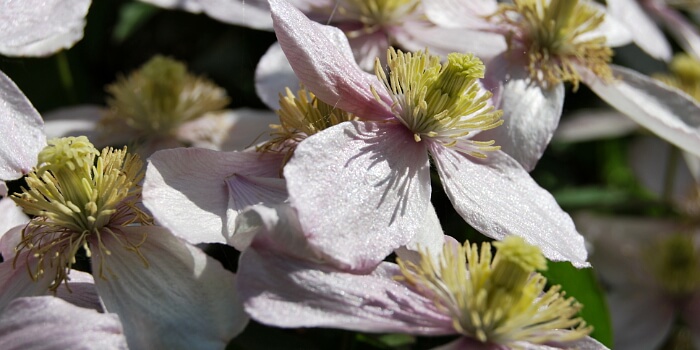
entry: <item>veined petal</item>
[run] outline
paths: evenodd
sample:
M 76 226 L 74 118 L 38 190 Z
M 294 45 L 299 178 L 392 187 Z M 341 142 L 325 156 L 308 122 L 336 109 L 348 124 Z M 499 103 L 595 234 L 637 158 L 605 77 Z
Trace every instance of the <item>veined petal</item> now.
M 339 46 L 349 48 L 348 44 L 337 45 L 332 40 L 343 35 L 339 29 L 321 25 L 310 20 L 285 0 L 271 0 L 270 4 L 276 32 L 280 44 L 297 76 L 304 85 L 319 98 L 326 103 L 355 114 L 365 119 L 382 120 L 394 118 L 391 112 L 381 103 L 376 100 L 370 89 L 371 85 L 387 105 L 392 105 L 391 99 L 375 75 L 362 71 L 354 61 L 347 56 L 353 53 L 340 51 Z M 327 35 L 328 31 L 337 33 L 331 36 Z
M 561 122 L 554 135 L 553 140 L 561 142 L 581 142 L 619 137 L 631 133 L 639 128 L 638 124 L 617 111 L 606 109 L 587 109 L 576 112 L 565 117 Z
M 96 240 L 91 243 L 93 255 L 93 272 L 103 271 L 104 275 L 94 281 L 107 311 L 118 314 L 123 323 L 130 348 L 149 349 L 221 349 L 244 328 L 248 320 L 237 297 L 234 274 L 224 269 L 221 264 L 198 249 L 175 237 L 166 228 L 151 226 L 126 226 L 117 233 L 122 239 L 130 239 L 138 242 L 145 239 L 138 249 L 148 264 L 133 251 L 127 249 L 112 235 L 102 235 L 101 241 L 111 254 L 105 256 L 100 249 L 96 249 Z
M 14 257 L 14 249 L 19 241 L 19 237 L 15 236 L 22 236 L 16 232 L 7 234 L 12 229 L 19 225 L 25 224 L 29 222 L 29 218 L 15 202 L 10 197 L 0 198 L 0 214 L 3 216 L 0 219 L 0 253 L 5 261 Z M 13 231 L 21 231 L 21 226 L 20 228 Z
M 625 24 L 630 30 L 635 44 L 654 58 L 669 61 L 672 56 L 672 50 L 665 36 L 652 19 L 648 17 L 636 0 L 607 0 L 608 11 L 609 15 L 617 18 Z
M 557 84 L 549 89 L 543 87 L 536 81 L 532 80 L 526 67 L 512 64 L 503 56 L 497 56 L 489 66 L 496 68 L 489 75 L 488 80 L 501 82 L 499 91 L 494 93 L 498 97 L 499 109 L 503 110 L 503 125 L 481 133 L 475 137 L 483 141 L 495 140 L 502 150 L 516 160 L 528 171 L 533 170 L 549 143 L 558 125 L 563 108 L 565 91 L 562 83 Z
M 450 28 L 480 29 L 486 26 L 490 26 L 484 17 L 494 14 L 498 8 L 498 4 L 496 0 L 479 0 L 469 1 L 447 0 L 425 0 L 423 3 L 426 14 L 429 20 L 437 25 Z
M 62 49 L 70 48 L 83 37 L 83 29 L 86 23 L 85 19 L 91 0 L 80 0 L 68 2 L 57 0 L 27 0 L 25 1 L 4 1 L 0 3 L 0 54 L 8 56 L 46 56 Z
M 373 73 L 375 61 L 378 57 L 382 63 L 386 63 L 386 53 L 390 46 L 388 37 L 386 33 L 382 31 L 376 31 L 376 32 L 359 35 L 355 37 L 347 39 L 354 55 L 354 59 L 362 70 Z
M 607 84 L 592 74 L 584 74 L 583 78 L 587 85 L 602 99 L 615 108 L 652 132 L 683 149 L 700 156 L 700 105 L 684 93 L 676 89 L 636 72 L 622 67 L 611 65 L 616 80 Z M 586 69 L 582 67 L 578 68 L 582 71 Z
M 279 123 L 279 118 L 274 112 L 266 110 L 256 110 L 245 108 L 229 110 L 220 113 L 210 113 L 180 126 L 177 132 L 177 140 L 184 141 L 194 147 L 226 151 L 235 151 L 242 150 L 269 139 L 270 124 Z
M 367 271 L 371 269 L 395 249 L 410 242 L 421 227 L 430 196 L 430 181 L 427 151 L 422 143 L 415 142 L 413 136 L 403 125 L 367 122 L 344 122 L 312 136 L 301 142 L 284 170 L 292 206 L 298 210 L 300 222 L 312 246 L 346 264 L 348 268 Z
M 30 349 L 39 350 L 62 349 L 128 349 L 125 336 L 118 316 L 114 314 L 103 314 L 96 311 L 75 306 L 51 295 L 42 297 L 20 298 L 13 301 L 0 317 L 0 348 L 7 350 L 15 350 Z
M 10 259 L 0 263 L 0 315 L 11 301 L 19 297 L 36 296 L 47 294 L 50 286 L 54 278 L 54 274 L 48 273 L 41 275 L 37 281 L 32 280 L 29 271 L 30 266 L 32 271 L 36 270 L 35 264 L 38 262 L 33 256 L 29 256 L 27 251 L 23 251 L 16 259 L 16 264 Z
M 88 273 L 76 270 L 70 270 L 68 283 L 61 284 L 56 291 L 56 296 L 78 307 L 95 310 L 99 312 L 104 312 L 98 295 L 96 290 L 93 276 Z
M 674 321 L 675 311 L 671 303 L 653 290 L 643 289 L 630 289 L 617 293 L 613 293 L 607 297 L 613 323 L 614 337 L 614 349 L 627 350 L 649 350 L 658 349 L 663 343 L 669 333 Z
M 466 221 L 484 235 L 500 240 L 509 235 L 521 236 L 529 243 L 540 247 L 547 258 L 556 261 L 570 261 L 575 267 L 588 267 L 587 256 L 583 238 L 576 230 L 570 216 L 561 209 L 550 193 L 540 187 L 516 161 L 501 151 L 487 152 L 487 159 L 479 159 L 464 155 L 452 149 L 432 143 L 431 152 L 444 187 L 455 208 Z
M 143 1 L 161 7 L 173 9 L 178 9 L 194 13 L 204 13 L 213 18 L 222 22 L 262 30 L 272 30 L 272 22 L 270 16 L 269 8 L 267 1 L 259 0 L 247 0 L 243 1 L 235 0 L 141 0 Z
M 285 180 L 281 178 L 258 177 L 234 174 L 225 179 L 228 191 L 229 199 L 228 206 L 226 210 L 226 214 L 227 222 L 226 226 L 228 230 L 225 234 L 227 240 L 230 240 L 237 216 L 243 209 L 249 206 L 259 204 L 278 204 L 284 202 L 288 197 Z
M 160 224 L 168 228 L 177 236 L 185 239 L 192 243 L 225 243 L 230 228 L 226 226 L 227 211 L 229 200 L 227 185 L 225 179 L 235 174 L 264 177 L 278 177 L 282 161 L 282 155 L 264 154 L 253 152 L 223 152 L 192 148 L 188 148 L 159 151 L 149 158 L 143 189 L 143 202 Z
M 419 51 L 428 48 L 431 53 L 443 56 L 453 52 L 466 52 L 473 53 L 484 61 L 488 61 L 507 49 L 505 38 L 499 34 L 460 28 L 447 28 L 439 26 L 430 26 L 423 23 L 415 23 L 411 25 L 405 24 L 400 31 L 393 34 L 396 41 L 405 49 L 409 51 Z
M 275 110 L 280 109 L 279 100 L 279 95 L 284 93 L 286 87 L 289 87 L 292 91 L 296 91 L 299 87 L 299 81 L 280 46 L 276 41 L 261 58 L 256 68 L 255 75 L 255 88 L 257 93 L 260 98 L 270 109 Z
M 37 155 L 46 144 L 46 138 L 43 133 L 43 122 L 40 115 L 11 79 L 0 71 L 0 111 L 0 126 L 2 126 L 2 137 L 0 137 L 0 179 L 5 180 L 17 179 L 29 171 L 37 163 Z M 10 6 L 26 6 L 25 3 L 11 2 L 2 2 Z M 5 17 L 7 13 L 0 9 L 1 16 Z M 6 24 L 7 22 L 0 21 L 0 23 Z
M 394 280 L 393 276 L 400 274 L 398 267 L 390 263 L 381 263 L 371 274 L 361 275 L 345 273 L 331 267 L 297 259 L 293 259 L 261 249 L 248 249 L 241 256 L 238 273 L 238 289 L 246 310 L 252 318 L 262 323 L 279 327 L 328 327 L 371 332 L 401 332 L 415 334 L 454 334 L 451 318 L 438 312 L 430 299 L 419 294 Z

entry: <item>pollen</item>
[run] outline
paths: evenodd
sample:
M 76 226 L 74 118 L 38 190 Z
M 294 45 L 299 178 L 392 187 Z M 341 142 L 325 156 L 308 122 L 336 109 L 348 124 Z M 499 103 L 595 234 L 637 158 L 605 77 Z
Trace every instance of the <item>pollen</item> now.
M 172 136 L 180 125 L 209 113 L 222 110 L 229 102 L 226 92 L 207 79 L 190 74 L 184 64 L 173 59 L 161 56 L 155 56 L 136 71 L 125 77 L 121 77 L 106 89 L 111 96 L 107 101 L 110 109 L 101 122 L 108 132 L 130 132 L 138 139 L 142 139 L 164 136 Z
M 579 67 L 583 67 L 607 82 L 614 79 L 609 64 L 612 59 L 613 52 L 602 35 L 591 35 L 592 32 L 600 27 L 604 20 L 604 13 L 595 10 L 591 5 L 579 0 L 516 0 L 511 4 L 502 4 L 500 10 L 492 18 L 513 27 L 507 38 L 510 52 L 515 53 L 525 52 L 531 78 L 547 85 L 553 85 L 563 82 L 571 82 L 575 92 L 581 79 Z
M 346 121 L 357 120 L 354 115 L 327 104 L 320 100 L 312 93 L 302 87 L 295 96 L 290 89 L 286 87 L 284 95 L 280 94 L 280 108 L 277 112 L 281 124 L 271 124 L 271 139 L 256 149 L 260 152 L 276 152 L 285 154 L 284 163 L 291 158 L 297 144 L 306 138 L 321 131 Z
M 138 207 L 141 194 L 139 183 L 143 178 L 142 164 L 137 155 L 128 155 L 126 149 L 118 150 L 106 148 L 98 152 L 85 137 L 50 140 L 46 148 L 39 155 L 40 167 L 26 176 L 27 188 L 13 195 L 14 201 L 28 214 L 34 216 L 22 233 L 21 243 L 16 247 L 17 253 L 15 260 L 27 250 L 26 259 L 37 259 L 38 263 L 29 271 L 32 278 L 37 279 L 46 271 L 54 271 L 55 277 L 52 286 L 54 290 L 65 280 L 79 249 L 83 248 L 90 254 L 89 240 L 95 236 L 99 242 L 102 234 L 114 234 L 113 228 L 134 224 L 150 224 L 151 218 Z M 106 250 L 99 243 L 97 249 Z M 124 245 L 130 245 L 126 239 Z
M 477 245 L 467 242 L 462 246 L 445 246 L 440 259 L 437 263 L 426 254 L 421 252 L 421 259 L 418 264 L 398 259 L 402 275 L 395 277 L 400 281 L 407 282 L 423 294 L 432 298 L 437 309 L 452 318 L 455 330 L 462 335 L 474 338 L 481 342 L 510 346 L 520 342 L 539 344 L 574 341 L 587 335 L 593 330 L 577 315 L 582 306 L 572 298 L 567 298 L 558 285 L 545 290 L 546 279 L 535 271 L 546 269 L 546 260 L 539 249 L 526 243 L 522 238 L 508 237 L 503 242 L 493 244 L 498 250 L 493 258 L 490 243 L 482 243 L 480 251 Z
M 413 53 L 406 53 L 390 48 L 387 56 L 388 74 L 384 71 L 378 58 L 375 64 L 375 73 L 391 96 L 394 103 L 390 107 L 396 118 L 412 132 L 417 143 L 427 138 L 438 141 L 447 146 L 454 146 L 458 140 L 474 132 L 495 128 L 504 122 L 500 119 L 502 112 L 494 109 L 490 102 L 491 93 L 483 89 L 478 80 L 484 76 L 484 64 L 472 54 L 449 53 L 447 63 L 441 63 L 440 58 L 425 51 Z M 491 142 L 475 143 L 476 149 L 483 150 L 492 150 L 499 149 Z M 372 86 L 372 91 L 377 101 L 382 102 L 376 90 Z

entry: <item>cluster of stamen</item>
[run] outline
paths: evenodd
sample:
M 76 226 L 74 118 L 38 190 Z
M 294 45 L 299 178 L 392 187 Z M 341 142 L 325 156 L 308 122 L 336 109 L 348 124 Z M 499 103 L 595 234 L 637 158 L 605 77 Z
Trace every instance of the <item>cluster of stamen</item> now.
M 613 80 L 612 72 L 610 67 L 613 51 L 607 44 L 604 36 L 591 36 L 590 33 L 600 27 L 604 20 L 604 13 L 597 11 L 591 6 L 579 0 L 516 0 L 511 4 L 502 4 L 500 9 L 493 18 L 516 28 L 509 34 L 508 41 L 510 51 L 517 55 L 521 52 L 526 52 L 529 72 L 532 78 L 545 84 L 557 84 L 563 82 L 571 82 L 575 92 L 581 79 L 579 67 L 585 68 L 604 80 Z
M 108 101 L 110 110 L 101 121 L 108 132 L 116 132 L 120 130 L 132 131 L 140 139 L 162 136 L 172 136 L 182 123 L 201 117 L 207 113 L 219 111 L 230 102 L 225 91 L 206 79 L 189 74 L 184 64 L 170 58 L 156 56 L 143 65 L 140 69 L 132 73 L 127 77 L 120 77 L 117 82 L 106 87 L 111 96 Z
M 346 30 L 346 34 L 351 38 L 366 34 L 377 32 L 387 26 L 396 25 L 410 16 L 415 11 L 419 4 L 419 0 L 347 0 L 345 3 L 340 5 L 337 10 L 341 16 L 358 20 L 362 23 L 362 28 L 358 30 Z
M 261 152 L 277 152 L 286 154 L 284 164 L 293 154 L 297 144 L 306 138 L 316 133 L 343 122 L 358 119 L 353 115 L 328 104 L 320 100 L 312 93 L 303 88 L 299 90 L 295 96 L 290 89 L 286 88 L 285 95 L 280 94 L 280 108 L 277 112 L 280 119 L 280 124 L 272 124 L 271 139 L 257 149 Z
M 517 342 L 527 342 L 537 344 L 574 341 L 587 335 L 593 330 L 577 315 L 582 306 L 572 298 L 566 298 L 559 286 L 554 286 L 545 291 L 546 279 L 535 271 L 546 269 L 546 261 L 539 249 L 526 243 L 522 238 L 509 237 L 502 241 L 493 244 L 498 250 L 493 259 L 489 242 L 482 244 L 480 253 L 476 244 L 470 245 L 468 241 L 462 246 L 446 245 L 437 264 L 429 255 L 421 253 L 421 261 L 417 264 L 407 261 L 398 260 L 402 275 L 396 277 L 400 281 L 405 281 L 432 300 L 437 309 L 453 319 L 453 326 L 458 333 L 474 338 L 482 342 L 509 346 Z
M 654 276 L 665 291 L 670 295 L 676 297 L 685 297 L 697 291 L 700 286 L 700 255 L 692 236 L 685 234 L 676 233 L 668 236 L 651 245 L 644 253 Z
M 113 228 L 137 223 L 150 224 L 152 220 L 138 206 L 141 194 L 139 183 L 143 177 L 142 164 L 137 155 L 128 155 L 126 149 L 118 150 L 106 148 L 99 153 L 85 136 L 50 140 L 48 145 L 39 155 L 39 167 L 26 176 L 27 188 L 22 188 L 22 192 L 13 195 L 13 199 L 28 214 L 34 216 L 22 233 L 22 240 L 16 248 L 15 262 L 21 256 L 28 260 L 29 274 L 36 280 L 42 276 L 46 268 L 54 270 L 55 276 L 51 288 L 55 289 L 65 280 L 80 248 L 84 248 L 89 257 L 91 253 L 89 239 L 95 237 L 98 249 L 108 256 L 110 251 L 102 244 L 101 234 L 111 234 L 127 248 L 134 251 L 143 259 L 138 250 L 138 245 L 119 235 Z
M 497 111 L 490 103 L 491 93 L 480 87 L 479 80 L 484 74 L 484 65 L 478 58 L 470 54 L 453 53 L 448 55 L 448 61 L 443 64 L 438 56 L 431 55 L 427 52 L 405 53 L 389 48 L 387 57 L 388 77 L 377 58 L 375 65 L 375 73 L 392 97 L 393 103 L 390 107 L 395 116 L 413 133 L 415 141 L 420 143 L 425 137 L 437 140 L 448 147 L 453 146 L 461 139 L 473 132 L 495 128 L 504 122 L 500 119 L 503 111 Z M 497 150 L 498 146 L 493 146 L 493 141 L 486 142 L 468 141 L 475 145 L 478 150 L 484 151 Z M 378 101 L 383 102 L 376 91 L 372 86 L 372 91 Z M 474 151 L 472 155 L 484 157 L 480 152 Z

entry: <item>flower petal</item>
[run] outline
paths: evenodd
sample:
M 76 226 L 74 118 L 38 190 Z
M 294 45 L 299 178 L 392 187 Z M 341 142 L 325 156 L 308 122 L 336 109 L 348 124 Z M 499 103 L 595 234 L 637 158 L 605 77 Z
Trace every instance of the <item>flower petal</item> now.
M 604 6 L 593 1 L 587 0 L 586 4 L 604 16 L 604 20 L 599 26 L 592 30 L 579 35 L 576 40 L 580 42 L 603 36 L 606 40 L 606 45 L 613 47 L 617 47 L 626 45 L 632 42 L 633 38 L 630 28 L 629 30 L 624 23 L 615 17 L 608 14 Z
M 78 0 L 67 3 L 60 0 L 26 0 L 24 1 L 6 1 L 0 2 L 0 48 L 0 54 L 8 56 L 47 56 L 60 50 L 70 48 L 83 37 L 83 29 L 86 23 L 85 19 L 91 0 Z
M 629 161 L 635 175 L 644 187 L 659 198 L 672 199 L 677 203 L 687 199 L 696 183 L 686 163 L 680 155 L 678 149 L 664 141 L 657 138 L 648 136 L 635 139 L 629 147 Z M 673 178 L 667 179 L 667 175 Z
M 635 44 L 654 58 L 669 61 L 672 56 L 672 51 L 670 45 L 665 36 L 653 20 L 649 18 L 640 6 L 639 2 L 635 0 L 607 0 L 608 11 L 609 15 L 614 17 L 623 22 L 629 28 Z
M 614 349 L 627 350 L 651 350 L 660 348 L 670 331 L 673 324 L 675 313 L 672 303 L 658 294 L 646 289 L 631 289 L 608 295 L 608 305 L 610 309 L 614 334 Z
M 5 261 L 0 264 L 0 315 L 7 306 L 12 300 L 20 297 L 35 296 L 47 294 L 49 287 L 55 276 L 50 273 L 43 274 L 34 282 L 28 271 L 29 267 L 34 273 L 36 270 L 37 259 L 32 256 L 31 257 L 27 251 L 23 251 L 13 260 Z
M 194 147 L 204 148 L 227 151 L 243 150 L 256 144 L 265 141 L 269 138 L 270 124 L 279 123 L 279 118 L 274 112 L 263 110 L 256 110 L 245 108 L 229 110 L 220 113 L 210 113 L 180 126 L 177 133 L 178 140 L 184 141 Z
M 402 29 L 393 34 L 396 41 L 400 44 L 403 49 L 411 51 L 419 51 L 428 48 L 431 53 L 443 56 L 453 52 L 467 52 L 475 54 L 484 61 L 488 61 L 507 49 L 505 38 L 499 34 L 459 28 L 446 28 L 438 26 L 429 26 L 422 23 L 416 23 L 411 25 L 405 24 Z
M 37 161 L 37 155 L 46 144 L 46 138 L 43 133 L 43 122 L 41 117 L 29 101 L 9 77 L 0 71 L 0 126 L 2 126 L 2 137 L 0 137 L 0 179 L 5 180 L 17 179 L 31 170 Z M 8 6 L 26 6 L 17 2 L 2 2 L 2 4 L 11 4 Z M 0 12 L 5 16 L 5 12 L 0 8 Z
M 433 144 L 430 149 L 436 166 L 446 192 L 455 208 L 468 223 L 483 234 L 499 240 L 509 235 L 521 236 L 529 243 L 539 247 L 547 258 L 556 261 L 570 261 L 574 266 L 581 267 L 590 266 L 586 261 L 587 254 L 583 238 L 576 230 L 570 216 L 560 208 L 550 193 L 540 187 L 516 161 L 501 151 L 487 152 L 487 159 L 478 159 L 464 155 L 452 149 Z
M 584 74 L 584 80 L 587 84 L 599 97 L 618 110 L 649 130 L 670 142 L 700 157 L 700 105 L 687 95 L 679 90 L 667 86 L 662 83 L 641 74 L 628 69 L 612 65 L 615 81 L 607 83 L 591 74 Z M 586 69 L 579 67 L 580 72 Z
M 168 228 L 177 236 L 194 243 L 225 243 L 230 230 L 226 225 L 229 196 L 227 190 L 226 178 L 234 174 L 264 177 L 278 177 L 282 156 L 252 152 L 223 152 L 191 148 L 183 149 L 157 151 L 149 160 L 143 187 L 143 203 L 149 209 L 160 224 Z
M 238 273 L 238 289 L 246 310 L 252 318 L 262 323 L 278 327 L 328 327 L 371 332 L 399 332 L 415 334 L 454 334 L 451 318 L 438 312 L 430 299 L 419 294 L 394 280 L 393 276 L 400 273 L 396 264 L 382 263 L 371 274 L 359 275 L 341 272 L 330 267 L 302 260 L 292 259 L 266 250 L 248 249 L 242 254 Z
M 410 242 L 421 227 L 430 196 L 430 179 L 427 153 L 423 144 L 415 142 L 412 135 L 403 125 L 371 122 L 345 122 L 314 135 L 301 142 L 284 170 L 292 206 L 298 210 L 300 222 L 312 246 L 346 264 L 348 269 L 370 270 L 395 249 Z
M 7 233 L 12 229 L 19 225 L 23 225 L 29 222 L 29 218 L 15 202 L 10 197 L 0 198 L 0 213 L 2 217 L 0 220 L 0 253 L 5 261 L 14 257 L 14 249 L 19 242 L 21 235 L 21 227 L 12 233 Z
M 96 240 L 91 242 L 93 255 L 92 266 L 96 274 L 102 271 L 103 275 L 95 280 L 95 285 L 107 311 L 118 314 L 122 321 L 130 348 L 155 349 L 181 348 L 200 349 L 221 349 L 246 326 L 248 320 L 236 295 L 234 274 L 224 269 L 221 264 L 198 249 L 175 237 L 164 228 L 152 226 L 120 227 L 121 232 L 116 233 L 122 238 L 118 241 L 114 235 L 102 235 L 101 242 L 111 253 L 105 256 L 97 247 Z M 129 239 L 137 243 L 144 239 L 145 234 L 145 240 L 137 247 L 142 259 L 129 247 L 124 246 L 123 240 Z
M 662 22 L 670 34 L 685 51 L 697 59 L 700 59 L 700 34 L 694 24 L 689 21 L 680 13 L 664 4 L 659 4 L 653 1 L 644 2 L 648 9 L 654 13 Z
M 345 37 L 337 28 L 327 27 L 311 21 L 285 0 L 270 0 L 272 15 L 278 40 L 297 76 L 304 85 L 324 102 L 357 115 L 365 119 L 381 120 L 394 118 L 386 106 L 390 106 L 392 102 L 384 87 L 375 76 L 361 70 L 351 57 L 348 44 L 336 44 L 333 39 Z M 385 104 L 378 102 L 369 87 L 373 85 Z M 335 33 L 329 36 L 328 32 Z M 340 48 L 346 48 L 345 52 Z
M 124 133 L 111 133 L 107 134 L 99 132 L 99 121 L 106 110 L 104 106 L 90 105 L 79 105 L 77 106 L 65 107 L 43 114 L 44 124 L 44 128 L 47 139 L 72 136 L 86 136 L 95 146 L 99 148 L 111 145 L 125 144 L 131 141 L 128 134 Z
M 239 213 L 245 208 L 252 205 L 261 204 L 276 204 L 284 202 L 288 197 L 285 180 L 280 178 L 259 177 L 234 174 L 225 179 L 228 191 L 229 199 L 226 215 L 227 220 L 226 227 L 230 230 L 224 233 L 228 241 L 233 233 L 232 229 L 235 225 L 235 221 Z
M 174 9 L 179 9 L 193 13 L 203 13 L 215 19 L 225 23 L 243 26 L 256 29 L 265 30 L 272 30 L 272 24 L 269 9 L 267 2 L 262 0 L 246 0 L 242 1 L 234 0 L 141 0 L 160 7 Z
M 113 314 L 103 314 L 96 311 L 75 306 L 58 298 L 50 296 L 22 298 L 14 300 L 0 317 L 0 348 L 7 350 L 33 349 L 38 350 L 63 349 L 128 349 L 119 318 Z
M 104 312 L 95 286 L 94 279 L 91 274 L 76 270 L 71 270 L 69 274 L 69 281 L 60 285 L 56 291 L 56 296 L 78 307 L 95 310 L 99 312 Z
M 255 88 L 257 93 L 260 98 L 270 109 L 275 110 L 279 109 L 279 95 L 284 93 L 287 87 L 294 93 L 299 87 L 299 81 L 280 46 L 279 43 L 274 43 L 261 58 L 256 68 L 255 75 Z
M 425 0 L 423 3 L 427 17 L 432 22 L 439 26 L 450 28 L 481 29 L 485 26 L 490 26 L 484 17 L 494 14 L 498 8 L 498 4 L 496 0 L 477 0 L 469 1 L 447 0 Z
M 559 126 L 556 131 L 553 140 L 561 142 L 582 142 L 603 139 L 614 138 L 626 135 L 638 129 L 639 125 L 619 112 L 607 109 L 586 109 L 571 114 L 561 121 Z

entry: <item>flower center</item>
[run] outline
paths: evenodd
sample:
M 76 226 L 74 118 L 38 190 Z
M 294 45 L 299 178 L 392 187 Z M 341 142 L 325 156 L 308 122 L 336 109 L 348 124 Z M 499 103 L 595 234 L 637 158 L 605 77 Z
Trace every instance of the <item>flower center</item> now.
M 297 144 L 306 138 L 316 133 L 346 121 L 357 120 L 356 116 L 321 101 L 312 93 L 303 88 L 298 91 L 296 96 L 286 87 L 286 96 L 280 95 L 280 108 L 277 112 L 280 119 L 280 124 L 269 125 L 273 130 L 271 134 L 271 139 L 256 149 L 261 152 L 278 152 L 286 154 L 284 164 L 292 156 Z
M 483 243 L 479 252 L 476 244 L 471 245 L 467 242 L 462 247 L 445 246 L 438 266 L 424 253 L 419 264 L 398 260 L 402 275 L 396 279 L 408 282 L 420 292 L 433 299 L 436 307 L 452 317 L 455 330 L 466 336 L 473 337 L 482 342 L 509 345 L 521 341 L 539 344 L 550 342 L 564 342 L 580 339 L 592 331 L 581 318 L 575 317 L 582 306 L 572 298 L 565 298 L 558 285 L 544 292 L 546 279 L 534 270 L 546 270 L 546 261 L 539 249 L 526 243 L 522 238 L 509 237 L 493 244 L 498 250 L 492 260 L 490 243 Z M 559 332 L 568 328 L 571 332 Z
M 35 216 L 22 232 L 22 241 L 16 248 L 17 252 L 28 251 L 27 258 L 38 258 L 35 271 L 30 271 L 34 279 L 38 279 L 46 268 L 54 269 L 56 276 L 51 288 L 56 289 L 66 277 L 71 266 L 75 261 L 75 255 L 82 246 L 90 256 L 87 238 L 94 234 L 99 241 L 101 234 L 108 232 L 114 234 L 109 227 L 123 226 L 135 223 L 150 223 L 150 217 L 137 207 L 141 193 L 138 183 L 143 179 L 142 163 L 136 155 L 128 155 L 125 150 L 106 148 L 99 153 L 85 136 L 49 140 L 47 147 L 39 153 L 39 168 L 28 174 L 26 180 L 28 187 L 13 195 L 13 199 L 27 214 Z M 101 243 L 98 248 L 109 254 Z
M 596 11 L 593 7 L 579 0 L 515 0 L 513 4 L 502 4 L 494 19 L 515 27 L 508 38 L 508 44 L 512 53 L 525 52 L 528 60 L 528 67 L 532 78 L 547 84 L 557 84 L 563 82 L 571 82 L 575 92 L 581 79 L 577 66 L 584 67 L 605 80 L 612 80 L 612 72 L 609 66 L 613 52 L 606 44 L 605 36 L 592 36 L 591 32 L 599 28 L 604 19 L 604 13 Z
M 666 291 L 672 295 L 682 297 L 690 294 L 697 290 L 700 286 L 700 256 L 691 235 L 674 234 L 666 238 L 651 246 L 645 253 L 653 273 Z
M 484 76 L 484 65 L 478 58 L 470 54 L 453 53 L 448 55 L 448 61 L 442 65 L 438 56 L 431 55 L 426 52 L 406 53 L 389 48 L 387 57 L 388 77 L 377 58 L 375 65 L 375 73 L 392 97 L 393 103 L 390 107 L 397 119 L 413 132 L 415 141 L 419 142 L 426 137 L 442 142 L 445 146 L 454 146 L 457 140 L 475 131 L 492 129 L 502 124 L 501 111 L 497 111 L 488 103 L 491 93 L 481 88 L 477 80 Z M 492 142 L 481 142 L 471 141 L 481 150 L 485 151 L 498 149 Z M 381 102 L 380 95 L 371 87 L 376 99 Z M 477 150 L 472 155 L 483 156 Z
M 373 33 L 380 30 L 384 27 L 399 24 L 411 15 L 415 11 L 419 4 L 419 0 L 348 0 L 338 8 L 339 13 L 345 17 L 357 20 L 362 23 L 362 29 L 358 30 L 346 30 L 346 35 L 351 38 L 359 36 L 363 34 Z
M 111 95 L 107 102 L 111 109 L 101 121 L 108 132 L 133 132 L 137 138 L 151 138 L 161 136 L 171 136 L 182 123 L 198 118 L 209 112 L 219 111 L 228 104 L 229 100 L 224 90 L 206 79 L 189 74 L 183 63 L 161 56 L 155 56 L 138 70 L 125 77 L 121 77 L 106 89 Z

